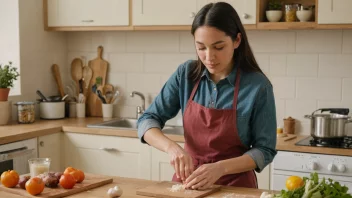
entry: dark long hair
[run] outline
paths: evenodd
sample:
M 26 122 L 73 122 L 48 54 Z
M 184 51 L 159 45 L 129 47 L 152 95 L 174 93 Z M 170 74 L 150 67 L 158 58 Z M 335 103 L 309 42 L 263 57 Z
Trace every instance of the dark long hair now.
M 240 67 L 241 70 L 247 72 L 259 72 L 265 75 L 260 68 L 257 63 L 250 47 L 246 33 L 238 15 L 236 11 L 230 4 L 223 2 L 216 3 L 210 3 L 204 6 L 197 14 L 193 22 L 191 32 L 193 36 L 198 27 L 207 26 L 216 28 L 224 32 L 229 36 L 235 41 L 238 33 L 241 33 L 241 42 L 238 48 L 234 50 L 234 54 L 233 58 Z M 192 67 L 189 77 L 193 82 L 197 81 L 200 77 L 205 67 L 201 61 L 198 56 L 198 59 L 195 67 Z

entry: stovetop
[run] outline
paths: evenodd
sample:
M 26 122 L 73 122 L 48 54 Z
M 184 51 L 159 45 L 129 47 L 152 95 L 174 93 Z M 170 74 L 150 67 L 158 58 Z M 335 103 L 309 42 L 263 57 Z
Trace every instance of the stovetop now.
M 341 148 L 348 149 L 352 149 L 352 136 L 341 138 L 322 139 L 317 139 L 310 136 L 296 143 L 295 145 L 302 146 L 322 147 L 335 148 Z

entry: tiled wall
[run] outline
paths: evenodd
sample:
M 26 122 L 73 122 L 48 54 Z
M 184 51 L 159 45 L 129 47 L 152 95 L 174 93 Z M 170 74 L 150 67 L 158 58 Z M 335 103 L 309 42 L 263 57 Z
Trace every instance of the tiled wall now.
M 275 94 L 278 124 L 282 124 L 282 118 L 290 116 L 298 120 L 297 131 L 304 134 L 309 134 L 309 122 L 302 117 L 320 107 L 345 107 L 352 108 L 352 31 L 330 30 L 313 30 L 311 31 L 248 31 L 248 36 L 258 62 L 273 83 Z M 188 31 L 147 31 L 145 32 L 82 32 L 68 33 L 67 43 L 68 47 L 68 66 L 75 57 L 85 56 L 89 60 L 96 57 L 96 48 L 101 44 L 104 48 L 104 57 L 110 64 L 110 70 L 108 74 L 108 82 L 118 86 L 123 96 L 115 110 L 115 116 L 131 117 L 135 116 L 136 105 L 140 105 L 140 100 L 131 98 L 127 95 L 132 91 L 140 91 L 146 94 L 148 105 L 159 91 L 171 74 L 175 71 L 179 64 L 187 60 L 196 58 L 192 37 Z M 173 119 L 171 123 L 177 123 L 178 119 Z M 351 125 L 348 130 L 352 133 Z

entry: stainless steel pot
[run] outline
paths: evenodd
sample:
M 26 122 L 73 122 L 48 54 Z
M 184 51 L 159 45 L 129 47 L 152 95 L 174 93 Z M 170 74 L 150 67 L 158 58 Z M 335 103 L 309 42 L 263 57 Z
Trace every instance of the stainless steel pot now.
M 352 122 L 352 119 L 348 116 L 347 115 L 349 111 L 348 109 L 319 109 L 315 111 L 310 115 L 305 115 L 304 117 L 309 119 L 311 120 L 311 124 L 310 131 L 312 137 L 317 138 L 341 138 L 346 136 L 347 134 L 345 126 L 345 124 Z M 330 114 L 316 114 L 314 113 L 318 111 L 330 111 Z

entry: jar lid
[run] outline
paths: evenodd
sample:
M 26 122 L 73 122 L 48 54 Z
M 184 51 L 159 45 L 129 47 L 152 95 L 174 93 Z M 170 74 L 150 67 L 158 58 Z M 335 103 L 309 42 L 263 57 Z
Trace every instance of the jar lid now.
M 22 101 L 24 102 L 16 102 L 15 105 L 31 105 L 36 104 L 36 102 L 26 101 Z

